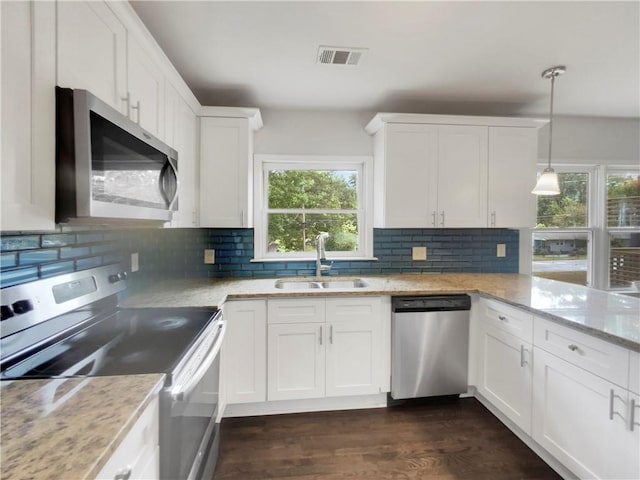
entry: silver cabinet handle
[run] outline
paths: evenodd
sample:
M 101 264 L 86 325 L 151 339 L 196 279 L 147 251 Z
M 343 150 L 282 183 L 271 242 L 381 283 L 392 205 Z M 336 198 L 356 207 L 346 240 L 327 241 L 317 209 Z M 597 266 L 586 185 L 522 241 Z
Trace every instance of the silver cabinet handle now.
M 136 122 L 139 126 L 140 125 L 141 111 L 140 101 L 138 101 L 137 100 L 136 105 L 130 107 L 132 111 L 133 110 L 136 110 L 137 112 L 137 117 Z
M 621 396 L 616 395 L 613 389 L 610 389 L 609 410 L 609 419 L 613 421 L 614 415 L 618 415 L 622 417 L 619 412 L 615 411 L 614 406 L 615 398 L 619 398 L 619 399 L 624 401 L 624 400 Z
M 568 344 L 568 349 L 575 352 L 576 351 L 580 348 L 578 346 L 574 344 L 570 344 L 569 346 Z
M 323 343 L 323 339 L 322 341 L 323 333 L 323 328 L 324 327 L 320 326 L 319 343 L 321 346 Z
M 126 97 L 121 97 L 121 99 L 126 105 L 126 107 L 125 114 L 127 118 L 130 118 L 130 92 L 127 92 L 127 93 Z
M 440 223 L 443 228 L 445 224 L 445 213 L 444 209 L 441 213 L 441 221 Z
M 432 226 L 435 227 L 436 225 L 436 211 L 433 211 L 432 214 Z
M 491 214 L 491 222 L 490 222 L 492 227 L 495 227 L 496 223 L 496 213 L 494 210 Z
M 524 367 L 526 363 L 525 358 L 525 350 L 524 345 L 521 344 L 520 351 L 520 366 L 523 367 Z
M 507 317 L 503 315 L 499 315 L 498 318 L 498 319 L 502 321 L 506 321 L 507 319 Z
M 632 398 L 630 402 L 630 409 L 629 418 L 630 416 L 629 423 L 629 427 L 630 431 L 634 432 L 634 426 L 640 426 L 640 423 L 635 422 L 635 409 L 639 407 L 640 407 L 640 405 L 636 405 L 636 401 Z
M 127 466 L 126 468 L 121 469 L 117 471 L 114 477 L 114 480 L 127 480 L 131 477 L 132 470 L 131 466 Z
M 330 325 L 330 332 L 329 336 L 330 344 L 333 344 L 333 327 L 334 326 Z

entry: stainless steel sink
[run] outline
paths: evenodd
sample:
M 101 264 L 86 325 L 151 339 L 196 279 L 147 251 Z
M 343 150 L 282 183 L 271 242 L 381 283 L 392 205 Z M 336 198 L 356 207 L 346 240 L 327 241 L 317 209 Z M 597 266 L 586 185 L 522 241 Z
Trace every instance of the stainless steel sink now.
M 335 279 L 324 279 L 320 281 L 310 280 L 306 279 L 302 280 L 280 279 L 275 282 L 274 286 L 279 289 L 288 290 L 328 289 L 336 290 L 337 289 L 346 289 L 363 288 L 368 286 L 367 282 L 360 278 L 337 278 Z

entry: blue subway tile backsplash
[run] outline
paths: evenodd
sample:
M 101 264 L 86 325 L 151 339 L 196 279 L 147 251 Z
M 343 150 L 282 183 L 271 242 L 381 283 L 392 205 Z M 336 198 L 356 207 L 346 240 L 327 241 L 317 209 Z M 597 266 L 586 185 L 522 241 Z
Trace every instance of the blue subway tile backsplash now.
M 142 285 L 160 278 L 221 277 L 263 278 L 287 276 L 315 275 L 315 261 L 253 261 L 253 229 L 216 228 L 206 229 L 121 229 L 102 227 L 58 226 L 54 232 L 3 232 L 0 245 L 0 270 L 2 287 L 29 282 L 37 279 L 119 262 L 128 268 L 131 253 L 138 252 L 140 271 L 130 276 L 133 286 Z M 519 234 L 518 230 L 496 229 L 374 229 L 374 260 L 353 261 L 335 260 L 329 275 L 364 275 L 410 273 L 479 272 L 495 272 L 514 273 L 518 271 Z M 412 249 L 415 245 L 427 247 L 427 261 L 412 261 Z M 208 265 L 203 262 L 204 249 L 215 249 L 215 264 Z M 507 257 L 496 258 L 496 246 L 499 242 L 506 245 Z

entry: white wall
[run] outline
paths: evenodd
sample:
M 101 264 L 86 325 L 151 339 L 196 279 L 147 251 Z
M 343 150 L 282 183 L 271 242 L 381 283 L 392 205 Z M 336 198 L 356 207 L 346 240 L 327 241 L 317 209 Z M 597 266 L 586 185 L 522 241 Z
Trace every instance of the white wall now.
M 607 118 L 597 117 L 554 117 L 553 130 L 553 142 L 552 163 L 576 163 L 602 165 L 633 165 L 638 166 L 640 161 L 640 119 Z M 546 163 L 548 156 L 548 125 L 540 130 L 538 155 L 541 163 Z
M 363 130 L 366 123 L 374 116 L 375 112 L 351 112 L 287 110 L 277 110 L 261 109 L 264 127 L 255 134 L 254 141 L 254 153 L 259 154 L 297 154 L 320 155 L 373 155 L 373 139 Z
M 373 155 L 373 139 L 362 129 L 376 112 L 286 110 L 270 109 L 261 109 L 264 126 L 255 136 L 255 153 L 262 154 L 357 155 Z M 553 161 L 560 163 L 572 163 L 638 165 L 640 157 L 640 119 L 584 117 L 559 117 L 554 117 Z M 539 143 L 539 156 L 541 164 L 546 162 L 548 143 L 548 126 L 540 130 Z

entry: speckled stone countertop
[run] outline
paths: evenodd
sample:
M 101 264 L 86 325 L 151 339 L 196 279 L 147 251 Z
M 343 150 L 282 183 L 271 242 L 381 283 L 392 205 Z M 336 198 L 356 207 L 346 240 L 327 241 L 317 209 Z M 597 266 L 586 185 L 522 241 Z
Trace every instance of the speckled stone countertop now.
M 40 380 L 0 381 L 0 409 L 0 479 L 93 479 L 100 471 L 154 396 L 158 393 L 164 382 L 164 374 Z
M 124 307 L 176 307 L 195 306 L 218 307 L 228 299 L 240 298 L 329 296 L 352 295 L 417 295 L 447 293 L 479 293 L 531 311 L 536 314 L 567 325 L 636 351 L 640 351 L 640 299 L 572 284 L 518 274 L 475 274 L 454 273 L 444 274 L 369 276 L 360 277 L 368 284 L 365 288 L 288 290 L 275 288 L 276 279 L 190 279 L 161 281 L 149 288 L 131 295 L 120 304 Z M 343 277 L 323 277 L 326 281 Z M 298 276 L 288 280 L 303 280 Z

